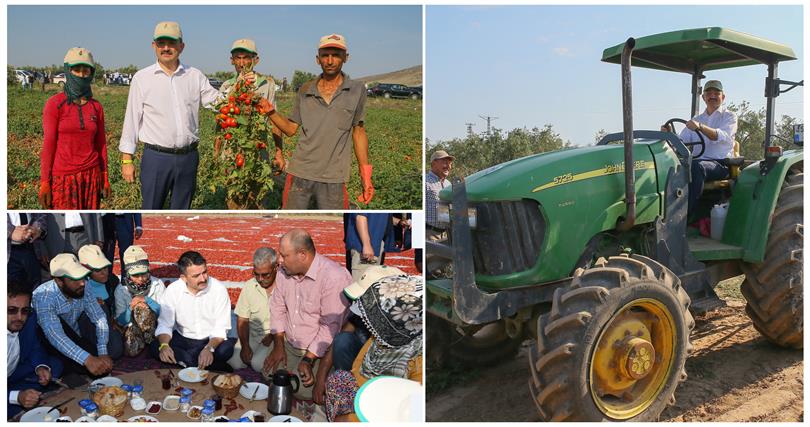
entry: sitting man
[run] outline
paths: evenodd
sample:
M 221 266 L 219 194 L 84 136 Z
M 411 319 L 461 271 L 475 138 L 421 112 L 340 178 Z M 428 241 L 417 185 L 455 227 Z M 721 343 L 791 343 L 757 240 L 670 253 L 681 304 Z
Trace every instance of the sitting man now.
M 693 212 L 703 190 L 704 182 L 724 179 L 729 176 L 729 169 L 722 160 L 733 156 L 735 138 L 737 130 L 737 118 L 735 113 L 727 109 L 723 104 L 725 97 L 722 84 L 719 80 L 709 80 L 704 84 L 702 98 L 706 106 L 705 111 L 687 122 L 686 127 L 680 133 L 679 137 L 684 143 L 699 142 L 700 138 L 696 132 L 700 132 L 704 135 L 705 145 L 705 150 L 701 156 L 693 159 L 691 167 L 691 180 L 689 186 L 688 207 L 689 215 Z M 663 126 L 661 131 L 672 131 Z
M 201 369 L 211 368 L 211 370 L 232 372 L 232 368 L 227 364 L 234 351 L 235 339 L 227 339 L 227 331 L 231 328 L 230 301 L 226 287 L 216 279 L 208 276 L 207 264 L 202 255 L 194 251 L 183 252 L 177 264 L 180 271 L 180 278 L 168 286 L 164 292 L 160 302 L 161 310 L 155 335 L 159 338 L 150 344 L 150 354 L 165 363 L 178 364 L 185 367 L 195 366 Z
M 54 279 L 39 286 L 33 293 L 33 304 L 41 331 L 47 339 L 46 350 L 53 354 L 59 355 L 65 367 L 65 371 L 82 375 L 100 376 L 109 373 L 112 369 L 112 360 L 120 357 L 123 352 L 122 343 L 109 340 L 109 326 L 103 311 L 96 299 L 90 292 L 85 292 L 86 278 L 91 272 L 81 265 L 74 254 L 62 253 L 53 258 L 50 263 L 50 273 Z
M 124 331 L 124 351 L 129 356 L 134 356 L 138 354 L 153 341 L 160 311 L 160 303 L 165 287 L 159 279 L 152 277 L 149 272 L 149 262 L 146 252 L 139 246 L 129 246 L 124 253 L 123 258 L 124 272 L 122 276 L 122 282 L 115 290 L 115 303 L 114 316 L 116 324 Z
M 62 370 L 62 364 L 58 359 L 47 354 L 41 344 L 36 332 L 36 315 L 32 312 L 30 283 L 23 280 L 9 280 L 8 285 L 7 298 L 7 370 L 8 374 L 7 383 L 8 394 L 7 417 L 12 418 L 24 409 L 30 409 L 36 406 L 39 401 L 41 393 L 48 385 L 53 377 L 60 377 Z
M 254 278 L 244 283 L 235 308 L 235 313 L 237 317 L 237 331 L 239 340 L 235 347 L 234 354 L 229 363 L 235 370 L 249 366 L 258 372 L 262 372 L 263 364 L 273 345 L 273 337 L 270 333 L 270 299 L 272 295 L 276 278 L 278 262 L 276 253 L 272 248 L 261 247 L 255 251 L 253 258 L 253 270 Z
M 90 275 L 87 281 L 86 289 L 94 295 L 108 318 L 108 323 L 112 311 L 113 303 L 113 296 L 112 292 L 118 284 L 119 280 L 115 275 L 110 274 L 110 267 L 112 264 L 103 253 L 100 247 L 90 244 L 81 247 L 78 253 L 78 259 L 83 266 L 91 271 Z M 118 332 L 111 329 L 111 340 L 113 335 Z
M 277 284 L 271 300 L 271 331 L 274 335 L 274 347 L 264 363 L 264 372 L 271 372 L 280 366 L 290 367 L 298 371 L 302 384 L 295 397 L 300 400 L 312 400 L 313 390 L 323 386 L 316 383 L 317 378 L 313 373 L 319 370 L 319 359 L 323 357 L 344 322 L 349 301 L 342 294 L 343 289 L 351 283 L 351 277 L 348 271 L 339 264 L 317 253 L 311 237 L 305 230 L 293 229 L 281 237 L 279 248 L 279 263 L 282 268 L 277 276 Z

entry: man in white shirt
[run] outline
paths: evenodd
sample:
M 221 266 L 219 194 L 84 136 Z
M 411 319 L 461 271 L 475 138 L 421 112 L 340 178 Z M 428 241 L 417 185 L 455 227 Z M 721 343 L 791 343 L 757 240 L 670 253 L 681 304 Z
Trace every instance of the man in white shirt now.
M 142 201 L 142 209 L 161 209 L 171 190 L 170 209 L 189 209 L 196 189 L 197 168 L 199 163 L 199 110 L 202 105 L 215 104 L 222 96 L 210 84 L 206 76 L 199 70 L 181 63 L 179 57 L 184 48 L 181 29 L 177 22 L 161 22 L 156 26 L 152 44 L 157 57 L 156 63 L 137 72 L 131 83 L 119 149 L 122 154 L 122 175 L 127 182 L 135 183 L 135 169 L 133 158 L 139 140 L 145 145 L 140 172 Z
M 723 104 L 725 97 L 722 84 L 719 80 L 709 80 L 704 84 L 702 98 L 706 106 L 704 112 L 689 120 L 679 136 L 683 142 L 699 142 L 700 138 L 696 132 L 702 133 L 705 144 L 705 150 L 700 157 L 693 159 L 691 169 L 691 180 L 689 188 L 689 213 L 693 210 L 703 190 L 704 182 L 724 179 L 729 176 L 729 169 L 721 160 L 734 156 L 734 141 L 737 129 L 737 118 L 735 113 L 727 109 Z
M 189 367 L 194 365 L 203 370 L 210 366 L 212 370 L 232 372 L 232 368 L 227 363 L 233 354 L 235 339 L 227 339 L 227 331 L 231 329 L 230 301 L 226 287 L 216 279 L 209 277 L 206 260 L 198 252 L 188 251 L 182 254 L 178 262 L 181 277 L 167 287 L 160 302 L 160 312 L 155 336 L 159 338 L 150 345 L 150 353 L 161 361 Z
M 31 301 L 31 291 L 27 283 L 19 280 L 8 280 L 7 301 L 7 416 L 11 418 L 24 409 L 31 409 L 38 403 L 42 392 L 49 383 L 52 377 L 59 377 L 62 372 L 62 363 L 56 358 L 48 355 L 40 343 L 40 336 L 36 333 L 37 324 L 36 315 L 32 312 Z

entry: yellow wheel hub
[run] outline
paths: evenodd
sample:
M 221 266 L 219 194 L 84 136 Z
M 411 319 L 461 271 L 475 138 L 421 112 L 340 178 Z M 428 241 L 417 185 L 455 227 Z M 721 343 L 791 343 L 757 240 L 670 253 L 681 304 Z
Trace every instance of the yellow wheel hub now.
M 650 406 L 666 384 L 674 359 L 675 327 L 672 315 L 661 302 L 651 299 L 640 299 L 627 304 L 614 315 L 603 329 L 591 358 L 590 378 L 591 394 L 597 406 L 608 417 L 616 419 L 629 419 L 641 413 Z

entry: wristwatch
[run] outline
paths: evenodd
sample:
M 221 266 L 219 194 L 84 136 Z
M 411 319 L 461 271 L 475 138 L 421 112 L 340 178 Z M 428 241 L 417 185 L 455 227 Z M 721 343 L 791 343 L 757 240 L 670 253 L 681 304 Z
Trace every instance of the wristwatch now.
M 698 125 L 697 130 L 702 132 L 702 123 L 698 122 Z
M 301 361 L 310 365 L 311 366 L 313 365 L 315 361 L 311 358 L 307 356 L 306 356 L 302 358 Z
M 207 345 L 206 344 L 206 348 L 208 348 L 208 350 L 212 353 L 216 352 L 215 351 L 215 348 L 213 346 Z

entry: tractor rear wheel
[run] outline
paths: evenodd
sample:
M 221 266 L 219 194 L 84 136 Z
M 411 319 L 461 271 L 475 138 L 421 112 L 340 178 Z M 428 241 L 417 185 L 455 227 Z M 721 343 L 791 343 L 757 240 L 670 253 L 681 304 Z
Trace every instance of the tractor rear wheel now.
M 428 316 L 428 323 L 427 327 L 429 335 L 430 361 L 440 366 L 448 362 L 456 363 L 468 367 L 474 367 L 491 365 L 512 357 L 517 353 L 521 344 L 524 340 L 523 336 L 512 338 L 506 333 L 504 321 L 500 321 L 484 325 L 475 331 L 465 335 L 458 331 L 453 324 L 434 316 Z
M 740 288 L 747 301 L 746 311 L 756 329 L 769 340 L 780 346 L 799 349 L 803 347 L 803 164 L 790 170 L 782 186 L 772 218 L 764 261 L 759 264 L 746 264 L 742 266 L 747 277 Z
M 668 404 L 674 404 L 674 393 L 678 383 L 686 379 L 684 365 L 691 348 L 689 337 L 694 321 L 688 309 L 690 301 L 677 276 L 660 264 L 646 257 L 622 255 L 599 259 L 593 268 L 576 270 L 571 286 L 555 290 L 551 311 L 537 319 L 537 343 L 530 352 L 530 391 L 542 418 L 548 421 L 655 421 Z

